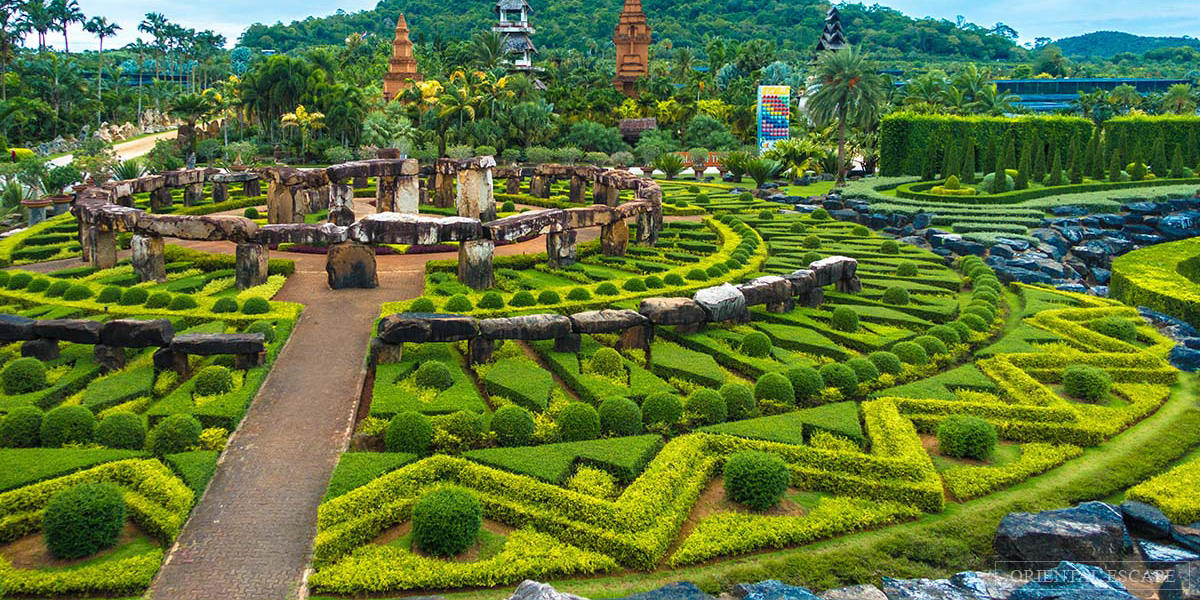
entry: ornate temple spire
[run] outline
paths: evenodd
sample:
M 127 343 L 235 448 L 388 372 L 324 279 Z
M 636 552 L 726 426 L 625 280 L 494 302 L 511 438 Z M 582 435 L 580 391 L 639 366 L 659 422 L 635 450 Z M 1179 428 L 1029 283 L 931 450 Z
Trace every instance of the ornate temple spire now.
M 392 56 L 389 62 L 389 67 L 384 79 L 384 99 L 389 102 L 409 86 L 406 80 L 422 81 L 413 52 L 413 45 L 409 37 L 409 29 L 404 15 L 400 14 L 395 31 Z
M 816 50 L 818 54 L 825 51 L 837 51 L 848 47 L 849 45 L 844 34 L 840 20 L 840 14 L 836 7 L 831 6 L 826 16 L 823 30 L 817 45 Z
M 636 96 L 635 82 L 649 74 L 649 49 L 652 31 L 647 22 L 640 0 L 626 0 L 614 33 L 614 43 L 616 47 L 616 75 L 614 83 L 618 90 L 630 97 Z

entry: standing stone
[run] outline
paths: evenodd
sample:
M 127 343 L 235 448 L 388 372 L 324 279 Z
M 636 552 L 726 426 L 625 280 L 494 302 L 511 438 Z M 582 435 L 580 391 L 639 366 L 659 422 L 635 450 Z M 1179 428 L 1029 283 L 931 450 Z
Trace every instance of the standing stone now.
M 115 267 L 117 262 L 117 255 L 116 232 L 111 229 L 93 226 L 89 230 L 89 237 L 92 244 L 91 254 L 96 267 L 101 270 Z
M 22 342 L 21 355 L 24 357 L 30 357 L 35 358 L 44 362 L 57 359 L 60 355 L 59 350 L 58 341 L 53 339 L 35 339 Z
M 486 239 L 470 240 L 459 242 L 458 277 L 459 282 L 470 287 L 475 290 L 482 290 L 487 289 L 495 285 L 495 281 L 493 269 L 493 259 L 495 247 L 494 241 Z
M 352 178 L 352 187 L 356 189 L 365 188 L 369 185 L 369 178 L 366 176 L 356 176 Z
M 560 232 L 551 232 L 546 235 L 546 240 L 548 259 L 548 263 L 551 268 L 560 268 L 574 264 L 577 260 L 576 251 L 576 244 L 577 234 L 575 230 L 564 230 Z
M 158 236 L 148 236 L 136 234 L 131 238 L 132 266 L 141 283 L 151 281 L 162 282 L 166 280 L 165 265 L 165 246 L 163 238 Z
M 134 207 L 134 199 L 132 195 L 124 194 L 126 195 L 118 195 L 116 199 L 116 203 L 121 206 L 130 207 Z
M 486 222 L 495 220 L 496 214 L 494 192 L 491 168 L 468 168 L 457 171 L 457 193 L 456 202 L 457 214 L 463 217 L 474 218 Z
M 607 185 L 598 179 L 594 179 L 592 188 L 593 204 L 606 204 L 607 200 Z
M 547 175 L 536 174 L 531 178 L 530 185 L 530 195 L 539 198 L 549 198 L 551 189 L 551 176 Z
M 349 226 L 354 222 L 355 216 L 353 208 L 354 188 L 348 185 L 339 183 L 331 183 L 331 189 L 329 215 L 329 221 L 335 225 L 342 226 Z
M 433 202 L 434 206 L 444 208 L 449 208 L 454 206 L 455 197 L 454 188 L 454 178 L 453 174 L 443 173 L 439 172 L 435 174 L 435 185 Z
M 579 203 L 581 204 L 586 202 L 586 179 L 578 175 L 573 175 L 570 180 L 569 197 L 569 201 L 573 203 Z
M 170 207 L 173 202 L 170 188 L 164 186 L 150 191 L 150 205 L 152 211 L 160 211 Z
M 602 253 L 606 256 L 625 256 L 629 238 L 629 230 L 624 220 L 617 220 L 610 224 L 602 226 L 600 239 Z
M 506 181 L 506 193 L 512 195 L 520 194 L 523 181 L 521 177 L 509 177 Z
M 636 221 L 637 229 L 635 243 L 640 246 L 652 246 L 657 242 L 658 236 L 658 223 L 654 213 L 649 211 L 644 211 L 637 214 Z
M 396 195 L 397 177 L 391 176 L 377 176 L 376 197 L 376 212 L 394 212 L 395 200 Z
M 328 284 L 331 289 L 342 289 L 353 288 L 372 289 L 378 286 L 375 251 L 374 247 L 356 242 L 343 242 L 329 245 L 327 253 L 327 263 L 326 268 L 328 279 Z
M 244 182 L 243 187 L 243 193 L 245 197 L 256 197 L 261 195 L 261 179 L 255 177 Z
M 496 341 L 482 336 L 478 336 L 470 339 L 468 342 L 468 361 L 470 365 L 486 364 L 492 361 Z
M 94 242 L 91 235 L 93 228 L 80 219 L 78 221 L 78 237 L 81 247 L 81 261 L 90 263 L 92 254 L 91 252 Z
M 105 345 L 103 344 L 96 344 L 93 348 L 93 353 L 95 361 L 102 367 L 105 372 L 113 372 L 118 371 L 124 368 L 126 364 L 126 356 L 124 348 Z
M 181 378 L 186 377 L 190 374 L 190 367 L 187 354 L 182 352 L 176 351 L 168 347 L 163 347 L 155 351 L 152 358 L 154 369 L 158 372 L 173 371 L 177 373 Z
M 396 344 L 388 343 L 377 337 L 373 337 L 369 346 L 369 362 L 373 365 L 399 363 L 403 357 L 403 343 Z
M 554 339 L 554 352 L 576 353 L 580 352 L 582 343 L 582 335 L 575 333 L 570 333 Z
M 268 222 L 272 224 L 281 224 L 304 223 L 304 215 L 303 206 L 307 204 L 307 195 L 305 187 L 294 185 L 288 185 L 281 182 L 271 181 L 268 187 L 267 201 L 268 217 Z
M 603 194 L 601 198 L 596 199 L 596 203 L 604 204 L 611 207 L 616 207 L 620 202 L 620 188 L 610 185 L 603 185 Z
M 400 213 L 415 214 L 419 214 L 419 207 L 421 198 L 420 179 L 418 175 L 403 175 L 396 178 L 396 185 L 392 211 Z
M 184 206 L 193 206 L 203 201 L 203 196 L 204 182 L 199 182 L 190 184 L 185 187 L 183 201 L 184 199 Z
M 212 182 L 212 195 L 214 203 L 220 203 L 228 201 L 228 184 L 223 182 Z
M 253 243 L 239 243 L 236 248 L 235 269 L 236 289 L 243 290 L 266 283 L 268 279 L 268 251 L 265 245 Z
M 623 331 L 617 344 L 618 349 L 639 349 L 644 351 L 648 365 L 650 358 L 651 347 L 654 335 L 653 325 L 645 324 L 631 327 Z

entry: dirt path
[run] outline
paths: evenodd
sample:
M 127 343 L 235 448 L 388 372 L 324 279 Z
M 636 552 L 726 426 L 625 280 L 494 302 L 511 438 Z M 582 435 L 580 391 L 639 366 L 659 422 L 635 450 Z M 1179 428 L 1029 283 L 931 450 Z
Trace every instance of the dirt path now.
M 159 139 L 174 139 L 177 135 L 176 129 L 124 142 L 119 142 L 112 147 L 121 160 L 139 157 L 148 153 Z M 73 155 L 69 154 L 50 161 L 52 165 L 58 166 L 70 163 L 73 159 Z

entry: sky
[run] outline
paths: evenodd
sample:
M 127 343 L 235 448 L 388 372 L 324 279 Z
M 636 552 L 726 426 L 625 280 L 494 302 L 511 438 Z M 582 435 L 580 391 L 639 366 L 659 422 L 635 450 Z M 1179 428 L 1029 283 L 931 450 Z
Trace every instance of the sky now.
M 1021 42 L 1031 42 L 1038 37 L 1060 38 L 1101 30 L 1120 30 L 1141 35 L 1200 36 L 1200 11 L 1196 11 L 1196 0 L 1161 0 L 1139 3 L 1134 11 L 1128 3 L 1111 0 L 959 0 L 863 0 L 868 4 L 877 2 L 916 17 L 929 16 L 953 20 L 960 14 L 969 21 L 989 27 L 998 22 L 1004 22 L 1018 31 Z M 376 0 L 150 0 L 78 0 L 85 15 L 103 15 L 123 27 L 114 40 L 106 40 L 105 48 L 119 47 L 139 37 L 137 26 L 146 12 L 161 12 L 170 20 L 198 30 L 211 29 L 225 36 L 231 47 L 245 27 L 256 22 L 270 24 L 330 14 L 340 9 L 350 12 L 375 7 Z M 95 49 L 98 41 L 75 25 L 69 32 L 72 49 Z M 55 47 L 62 48 L 62 34 L 53 34 L 49 39 Z M 549 0 L 532 0 L 535 5 Z

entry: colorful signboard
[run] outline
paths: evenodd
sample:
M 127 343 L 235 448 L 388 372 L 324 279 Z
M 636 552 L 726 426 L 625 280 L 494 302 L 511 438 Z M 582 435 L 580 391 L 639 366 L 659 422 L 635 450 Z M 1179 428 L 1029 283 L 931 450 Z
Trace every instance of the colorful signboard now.
M 771 148 L 779 141 L 789 139 L 790 93 L 790 86 L 759 86 L 758 91 L 757 113 L 758 131 L 758 145 L 760 154 Z

